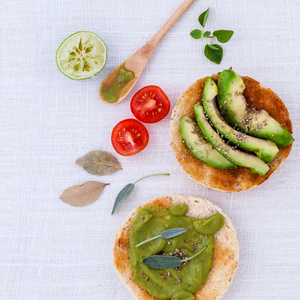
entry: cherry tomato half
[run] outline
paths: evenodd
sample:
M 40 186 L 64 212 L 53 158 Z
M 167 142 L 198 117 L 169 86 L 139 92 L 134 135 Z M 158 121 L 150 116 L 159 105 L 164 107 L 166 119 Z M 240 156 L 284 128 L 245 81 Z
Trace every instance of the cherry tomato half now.
M 167 96 L 160 87 L 152 85 L 143 88 L 138 91 L 133 97 L 131 101 L 131 110 L 134 116 L 139 120 L 146 123 L 155 123 L 163 119 L 168 113 L 170 109 L 170 102 Z
M 117 124 L 113 129 L 111 137 L 111 141 L 113 146 L 117 153 L 124 156 L 130 156 L 135 154 L 143 150 L 147 146 L 149 139 L 149 135 L 147 130 L 143 124 L 138 121 L 134 119 L 125 119 Z

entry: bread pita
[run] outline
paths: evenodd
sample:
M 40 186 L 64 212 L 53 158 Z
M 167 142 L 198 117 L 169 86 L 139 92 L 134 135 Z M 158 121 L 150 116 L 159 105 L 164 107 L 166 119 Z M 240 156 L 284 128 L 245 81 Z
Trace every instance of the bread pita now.
M 229 287 L 238 264 L 239 254 L 239 247 L 237 233 L 235 228 L 229 217 L 218 207 L 206 199 L 191 196 L 171 195 L 157 198 L 145 204 L 149 207 L 157 205 L 167 208 L 171 206 L 186 203 L 189 208 L 187 216 L 199 218 L 206 218 L 219 211 L 225 218 L 224 226 L 215 234 L 215 245 L 212 266 L 206 282 L 194 295 L 196 300 L 216 300 L 221 298 Z M 129 248 L 129 233 L 138 210 L 138 207 L 128 215 L 117 231 L 113 252 L 113 261 L 117 272 L 125 286 L 130 290 L 137 299 L 142 300 L 153 300 L 157 299 L 152 296 L 141 286 L 133 280 L 133 273 L 130 267 Z
M 223 191 L 234 192 L 241 192 L 261 184 L 270 177 L 270 176 L 283 162 L 288 156 L 291 150 L 292 145 L 280 149 L 279 153 L 269 165 L 270 169 L 267 174 L 263 176 L 253 173 L 250 169 L 241 167 L 235 170 L 223 170 L 214 168 L 203 163 L 197 159 L 187 150 L 183 144 L 179 128 L 179 122 L 180 118 L 186 115 L 195 120 L 194 110 L 193 108 L 195 104 L 202 101 L 202 95 L 207 77 L 198 80 L 192 85 L 182 94 L 173 110 L 170 123 L 171 137 L 171 144 L 176 158 L 186 174 L 198 183 L 209 188 Z M 267 111 L 271 117 L 272 117 L 285 127 L 292 134 L 292 125 L 288 111 L 283 102 L 273 91 L 268 88 L 261 86 L 259 82 L 249 77 L 242 77 L 246 87 L 244 91 L 244 95 L 248 104 L 252 108 L 263 109 Z M 219 75 L 212 75 L 211 78 L 217 82 Z

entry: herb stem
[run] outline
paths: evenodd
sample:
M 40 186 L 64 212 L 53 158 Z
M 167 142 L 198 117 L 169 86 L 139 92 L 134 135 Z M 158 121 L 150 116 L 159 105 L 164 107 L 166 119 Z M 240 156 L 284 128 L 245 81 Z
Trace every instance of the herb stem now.
M 134 183 L 134 185 L 140 181 L 146 178 L 148 178 L 154 176 L 158 176 L 163 175 L 168 176 L 171 174 L 169 173 L 160 173 L 158 174 L 154 174 L 143 177 L 138 180 Z
M 154 240 L 161 237 L 161 235 L 156 235 L 158 236 L 155 236 L 144 241 L 134 246 L 137 247 L 138 247 L 144 244 L 149 242 L 150 241 Z
M 188 258 L 181 260 L 183 262 L 191 260 L 202 253 L 208 246 L 207 245 L 203 247 L 199 252 Z

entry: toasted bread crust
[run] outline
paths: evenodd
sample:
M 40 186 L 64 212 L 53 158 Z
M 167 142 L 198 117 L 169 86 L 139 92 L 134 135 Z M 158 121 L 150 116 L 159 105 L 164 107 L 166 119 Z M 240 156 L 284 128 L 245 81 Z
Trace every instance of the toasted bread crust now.
M 206 187 L 222 191 L 233 192 L 240 192 L 259 185 L 268 179 L 271 175 L 283 162 L 288 156 L 291 150 L 292 145 L 282 148 L 274 159 L 269 165 L 270 169 L 264 177 L 254 173 L 249 169 L 241 167 L 235 170 L 223 170 L 214 168 L 203 163 L 194 157 L 183 145 L 179 128 L 179 122 L 180 118 L 186 115 L 195 120 L 195 116 L 193 107 L 196 103 L 201 102 L 206 79 L 210 77 L 217 82 L 219 75 L 213 75 L 200 79 L 192 85 L 182 94 L 173 110 L 170 123 L 171 137 L 171 144 L 176 158 L 186 174 L 198 183 Z M 268 88 L 261 86 L 259 82 L 249 77 L 242 77 L 246 87 L 244 91 L 244 95 L 248 104 L 252 108 L 263 109 L 267 111 L 271 117 L 272 117 L 285 127 L 292 134 L 292 125 L 288 111 L 283 102 L 273 91 Z
M 198 197 L 174 195 L 160 197 L 144 204 L 150 207 L 157 205 L 167 208 L 171 206 L 185 203 L 189 206 L 188 216 L 200 218 L 206 218 L 214 213 L 219 212 L 223 214 L 225 218 L 225 225 L 215 235 L 215 245 L 212 266 L 206 282 L 194 295 L 196 300 L 216 300 L 221 298 L 227 290 L 232 280 L 233 276 L 238 264 L 239 254 L 239 247 L 236 229 L 228 216 L 218 207 L 207 200 Z M 113 260 L 116 271 L 125 285 L 133 294 L 138 300 L 150 300 L 159 299 L 152 296 L 141 286 L 136 283 L 133 279 L 133 273 L 130 266 L 129 247 L 129 233 L 132 227 L 134 219 L 139 208 L 137 208 L 127 216 L 117 231 L 113 252 Z

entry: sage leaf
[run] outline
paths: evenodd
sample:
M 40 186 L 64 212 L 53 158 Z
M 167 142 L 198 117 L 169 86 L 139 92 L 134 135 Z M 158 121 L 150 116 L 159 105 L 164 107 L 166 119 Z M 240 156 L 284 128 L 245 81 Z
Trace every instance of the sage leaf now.
M 113 209 L 111 214 L 115 214 L 114 213 L 116 210 L 121 204 L 123 202 L 130 196 L 134 189 L 134 184 L 130 183 L 124 187 L 118 194 L 114 204 Z
M 181 259 L 175 256 L 155 255 L 150 257 L 144 258 L 143 263 L 152 268 L 159 269 L 164 269 L 175 268 L 177 267 L 183 262 L 189 261 L 201 254 L 208 246 L 206 245 L 198 252 L 192 256 L 188 258 L 184 259 L 181 260 Z
M 180 260 L 183 262 L 189 261 L 201 254 L 205 249 L 206 251 L 206 249 L 208 246 L 207 245 L 205 246 L 198 252 L 192 256 L 188 258 Z
M 155 256 L 148 257 L 143 260 L 143 263 L 152 268 L 159 269 L 165 269 L 174 268 L 178 266 L 182 263 L 181 259 L 175 256 L 153 255 Z
M 91 151 L 76 160 L 76 164 L 83 167 L 84 170 L 93 175 L 99 175 L 97 176 L 108 175 L 114 173 L 120 170 L 122 170 L 122 168 L 118 159 L 111 154 L 105 151 L 97 150 L 99 151 Z
M 123 202 L 130 196 L 134 189 L 135 185 L 136 184 L 140 181 L 149 177 L 156 176 L 165 175 L 167 176 L 171 174 L 167 173 L 161 173 L 159 174 L 155 174 L 146 176 L 141 178 L 134 183 L 130 183 L 123 188 L 119 193 L 116 198 L 111 214 L 113 215 L 116 210 L 120 205 Z
M 60 197 L 61 200 L 66 203 L 72 206 L 80 207 L 88 205 L 96 201 L 104 190 L 105 186 L 109 185 L 110 184 L 94 181 L 89 181 L 81 185 L 75 185 L 65 190 Z
M 204 31 L 203 37 L 205 38 L 209 36 L 210 36 L 211 32 L 210 31 L 206 31 L 205 33 Z
M 207 44 L 205 47 L 204 52 L 205 55 L 208 59 L 217 64 L 220 64 L 222 60 L 223 54 L 223 50 L 221 46 L 217 44 L 213 44 L 211 45 Z
M 235 31 L 227 30 L 216 30 L 218 31 L 214 31 L 213 34 L 217 39 L 220 43 L 227 43 L 231 38 L 234 32 Z
M 196 29 L 192 31 L 191 30 L 190 35 L 195 39 L 200 39 L 202 36 L 202 31 L 198 29 Z
M 164 231 L 160 234 L 161 236 L 161 238 L 165 239 L 169 239 L 177 236 L 182 234 L 182 233 L 186 232 L 186 229 L 184 228 L 171 228 L 173 229 L 169 229 Z
M 158 235 L 143 241 L 135 246 L 136 247 L 138 247 L 142 245 L 158 238 L 169 239 L 177 236 L 187 231 L 186 230 L 185 228 L 172 228 L 174 229 L 169 229 L 162 232 Z
M 209 15 L 209 10 L 210 10 L 209 8 L 201 14 L 198 19 L 199 22 L 203 28 L 204 28 Z

